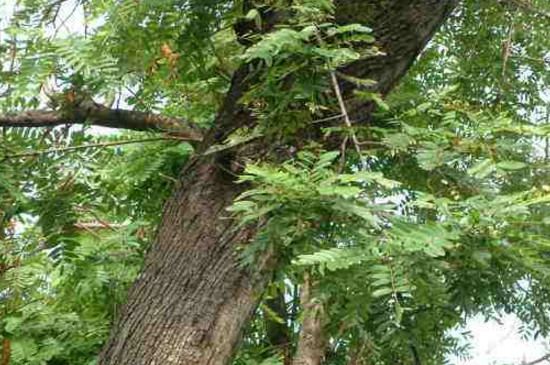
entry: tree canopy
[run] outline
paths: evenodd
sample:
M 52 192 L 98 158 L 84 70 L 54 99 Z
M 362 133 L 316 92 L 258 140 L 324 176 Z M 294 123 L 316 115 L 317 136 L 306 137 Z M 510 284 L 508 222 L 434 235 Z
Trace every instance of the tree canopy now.
M 229 350 L 207 364 L 222 364 L 229 355 L 235 365 L 270 364 L 316 365 L 445 364 L 450 354 L 468 357 L 468 347 L 454 329 L 476 314 L 493 319 L 512 312 L 522 321 L 521 334 L 529 338 L 550 336 L 550 58 L 550 4 L 545 0 L 475 0 L 430 2 L 309 0 L 19 0 L 1 5 L 0 58 L 0 332 L 2 364 L 96 364 L 103 347 L 100 364 L 153 363 L 136 361 L 142 347 L 188 344 L 170 332 L 156 333 L 131 349 L 115 343 L 131 329 L 143 334 L 147 320 L 161 328 L 171 310 L 182 324 L 190 310 L 172 290 L 173 281 L 148 292 L 156 274 L 199 283 L 180 291 L 190 297 L 227 278 L 231 294 L 198 302 L 199 315 L 211 321 L 201 331 L 241 333 L 240 321 L 247 324 L 241 337 L 222 344 L 214 333 L 208 346 Z M 203 364 L 182 345 L 173 363 L 166 354 L 165 363 Z M 197 236 L 197 246 L 165 246 L 166 239 Z M 240 296 L 254 298 L 227 315 L 222 304 Z M 123 310 L 130 284 L 139 281 L 129 294 L 128 308 L 148 307 L 146 316 L 133 318 L 133 309 Z M 233 290 L 241 276 L 250 280 Z M 205 254 L 211 267 L 199 264 Z M 193 223 L 204 226 L 195 236 Z M 192 212 L 179 222 L 182 210 Z M 217 203 L 209 207 L 205 195 Z

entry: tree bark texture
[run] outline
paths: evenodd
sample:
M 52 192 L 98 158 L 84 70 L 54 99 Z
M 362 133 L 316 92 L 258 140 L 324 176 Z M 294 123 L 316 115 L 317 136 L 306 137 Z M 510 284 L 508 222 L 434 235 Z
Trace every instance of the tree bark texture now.
M 307 271 L 304 275 L 303 283 L 301 288 L 300 301 L 303 316 L 301 329 L 297 347 L 297 352 L 292 365 L 321 365 L 324 359 L 327 345 L 323 329 L 323 324 L 325 316 L 323 304 L 313 295 L 315 285 Z
M 253 313 L 262 288 L 266 285 L 273 266 L 273 257 L 267 252 L 257 263 L 253 272 L 239 267 L 235 245 L 249 240 L 254 231 L 245 229 L 236 230 L 225 209 L 233 200 L 240 190 L 226 178 L 214 163 L 197 160 L 188 166 L 182 178 L 186 188 L 179 188 L 165 206 L 163 223 L 156 242 L 147 256 L 145 268 L 128 294 L 128 301 L 124 314 L 112 333 L 112 337 L 102 356 L 100 364 L 223 364 L 229 361 L 236 347 L 243 326 Z
M 256 266 L 249 270 L 239 267 L 235 247 L 249 241 L 255 233 L 255 229 L 245 228 L 236 229 L 225 210 L 244 187 L 235 183 L 231 175 L 232 163 L 243 156 L 241 152 L 225 152 L 220 155 L 201 156 L 201 152 L 243 124 L 253 122 L 251 114 L 238 105 L 238 100 L 249 86 L 248 65 L 243 65 L 235 74 L 224 104 L 218 115 L 215 128 L 204 138 L 197 155 L 183 170 L 178 186 L 164 208 L 162 221 L 156 241 L 147 256 L 144 269 L 130 290 L 127 303 L 112 331 L 111 336 L 100 358 L 100 365 L 154 365 L 188 364 L 221 365 L 229 363 L 237 347 L 243 328 L 247 324 L 276 265 L 276 259 L 273 252 L 265 252 L 259 257 Z M 385 56 L 355 62 L 340 71 L 351 76 L 368 77 L 378 81 L 375 91 L 386 93 L 405 72 L 453 8 L 457 1 L 399 0 L 337 0 L 337 20 L 341 23 L 362 23 L 371 26 Z M 354 107 L 355 117 L 366 112 L 367 106 L 358 103 Z M 342 83 L 342 89 L 349 98 L 352 94 L 354 85 Z M 259 150 L 269 148 L 260 144 Z M 307 360 L 304 364 L 318 364 Z
M 61 111 L 41 110 L 35 110 L 22 112 L 14 115 L 0 115 L 0 127 L 54 127 L 59 125 L 76 124 L 87 124 L 112 128 L 119 128 L 138 131 L 151 131 L 164 132 L 176 135 L 191 142 L 199 142 L 203 138 L 200 130 L 187 122 L 176 118 L 155 114 L 136 111 L 120 109 L 111 109 L 95 103 L 90 100 L 87 102 L 73 107 L 70 113 Z

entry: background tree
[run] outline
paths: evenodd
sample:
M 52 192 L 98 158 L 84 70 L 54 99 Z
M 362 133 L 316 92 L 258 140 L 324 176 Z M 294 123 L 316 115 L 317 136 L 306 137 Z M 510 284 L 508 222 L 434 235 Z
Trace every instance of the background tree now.
M 461 350 L 447 331 L 471 314 L 497 315 L 503 311 L 518 313 L 528 332 L 547 335 L 547 245 L 545 213 L 547 208 L 546 157 L 536 148 L 543 145 L 548 131 L 539 123 L 548 74 L 546 29 L 548 5 L 543 2 L 381 2 L 312 0 L 256 2 L 189 1 L 141 2 L 130 1 L 21 2 L 5 34 L 2 55 L 2 201 L 3 245 L 1 291 L 3 317 L 4 363 L 88 363 L 104 339 L 109 322 L 118 317 L 99 364 L 223 364 L 233 357 L 245 326 L 250 323 L 235 363 L 281 362 L 297 364 L 342 363 L 441 364 L 449 350 Z M 131 133 L 95 138 L 86 131 L 90 124 L 157 133 L 143 138 Z M 59 14 L 69 4 L 83 13 L 83 34 L 66 33 L 67 21 Z M 384 100 L 448 16 L 450 20 L 425 51 L 423 58 L 394 95 Z M 119 311 L 125 286 L 135 277 L 147 250 L 143 268 L 129 292 L 125 310 Z

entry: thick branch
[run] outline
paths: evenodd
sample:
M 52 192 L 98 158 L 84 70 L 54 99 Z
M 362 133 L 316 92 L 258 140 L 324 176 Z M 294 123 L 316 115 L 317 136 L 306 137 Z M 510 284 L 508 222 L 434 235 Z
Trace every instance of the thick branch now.
M 42 110 L 24 111 L 17 114 L 0 115 L 0 127 L 24 127 L 28 128 L 43 127 L 51 127 L 68 124 L 88 124 L 96 126 L 142 131 L 155 131 L 166 132 L 186 139 L 191 142 L 197 142 L 202 140 L 202 135 L 199 129 L 188 124 L 178 118 L 168 117 L 156 114 L 120 109 L 110 109 L 95 103 L 93 105 L 81 106 L 77 107 L 72 113 L 64 113 L 56 111 Z
M 388 93 L 406 73 L 439 27 L 455 8 L 460 0 L 442 0 L 438 1 L 424 0 L 394 1 L 362 0 L 336 0 L 336 19 L 341 24 L 360 23 L 371 27 L 378 47 L 385 55 L 365 58 L 354 62 L 342 68 L 339 72 L 353 77 L 370 79 L 376 81 L 373 91 L 384 94 Z M 370 114 L 370 103 L 356 100 L 349 111 L 353 120 L 362 120 Z M 357 86 L 349 82 L 341 82 L 342 92 L 347 100 L 353 99 L 353 93 Z

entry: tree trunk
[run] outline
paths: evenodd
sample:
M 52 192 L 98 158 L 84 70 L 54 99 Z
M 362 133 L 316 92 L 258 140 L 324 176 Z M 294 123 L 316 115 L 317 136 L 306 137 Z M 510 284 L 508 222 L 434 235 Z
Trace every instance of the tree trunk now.
M 300 297 L 303 319 L 299 338 L 297 346 L 297 352 L 292 365 L 321 365 L 324 359 L 327 345 L 323 330 L 323 323 L 325 316 L 323 304 L 313 295 L 313 290 L 317 283 L 313 283 L 309 273 L 305 272 Z
M 112 331 L 111 336 L 100 358 L 100 365 L 153 365 L 187 364 L 220 365 L 229 363 L 235 351 L 243 329 L 249 320 L 276 264 L 276 258 L 272 252 L 263 252 L 254 268 L 247 270 L 239 267 L 235 249 L 236 245 L 246 243 L 255 233 L 254 229 L 236 229 L 225 210 L 244 187 L 235 183 L 231 175 L 233 156 L 229 153 L 221 156 L 198 156 L 183 169 L 179 186 L 164 207 L 163 218 L 155 244 L 147 255 L 144 269 L 128 293 L 128 301 Z M 397 1 L 336 0 L 338 21 L 342 23 L 365 23 L 373 27 L 375 36 L 386 56 L 356 62 L 340 71 L 352 76 L 367 77 L 378 80 L 377 91 L 386 93 L 405 72 L 456 4 L 455 0 L 428 1 L 424 0 Z M 246 65 L 235 73 L 232 85 L 213 131 L 204 139 L 198 155 L 216 140 L 221 141 L 224 136 L 244 123 L 251 123 L 250 114 L 238 107 L 238 101 L 250 84 Z M 362 119 L 363 105 L 357 104 L 351 114 L 357 120 Z M 343 83 L 342 88 L 344 95 L 351 96 L 354 85 Z
M 111 339 L 102 356 L 100 364 L 223 364 L 228 363 L 236 347 L 242 329 L 252 315 L 258 300 L 274 266 L 274 256 L 270 253 L 264 253 L 252 272 L 243 268 L 238 268 L 238 257 L 235 250 L 236 244 L 247 242 L 255 231 L 248 229 L 236 230 L 225 209 L 230 204 L 243 187 L 236 185 L 210 161 L 195 160 L 187 167 L 184 174 L 184 184 L 165 205 L 163 222 L 156 243 L 148 254 L 144 270 L 128 294 L 128 302 L 121 319 L 112 334 Z

